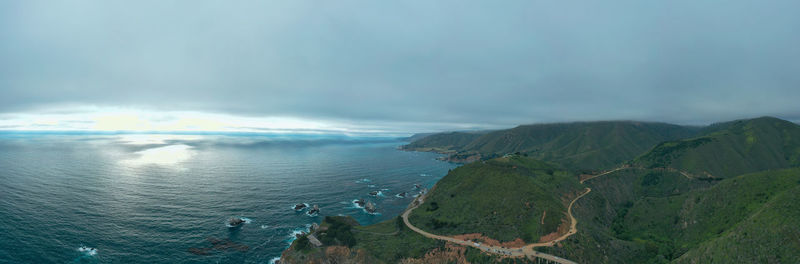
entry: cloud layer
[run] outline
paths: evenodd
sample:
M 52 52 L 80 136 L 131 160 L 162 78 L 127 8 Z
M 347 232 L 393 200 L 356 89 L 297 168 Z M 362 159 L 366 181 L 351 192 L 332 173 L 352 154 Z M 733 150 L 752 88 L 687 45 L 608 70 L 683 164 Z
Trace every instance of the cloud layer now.
M 693 124 L 764 115 L 800 120 L 800 30 L 799 1 L 711 1 L 579 1 L 474 1 L 335 1 L 329 2 L 275 1 L 92 1 L 76 3 L 45 1 L 4 1 L 0 5 L 0 112 L 18 119 L 21 114 L 60 111 L 87 106 L 136 108 L 151 111 L 190 111 L 258 118 L 286 117 L 382 127 L 396 125 L 408 131 L 511 126 L 523 123 L 610 119 L 652 120 Z

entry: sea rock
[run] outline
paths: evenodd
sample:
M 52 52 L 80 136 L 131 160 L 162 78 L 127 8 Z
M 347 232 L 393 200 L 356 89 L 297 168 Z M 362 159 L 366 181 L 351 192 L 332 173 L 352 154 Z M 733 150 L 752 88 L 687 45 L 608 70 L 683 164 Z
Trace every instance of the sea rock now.
M 375 213 L 377 210 L 374 204 L 370 202 L 368 202 L 365 206 L 365 210 L 369 213 Z
M 372 196 L 377 196 L 379 193 L 379 191 L 372 191 L 368 194 Z
M 396 196 L 401 198 L 405 198 L 407 196 L 407 192 L 403 192 L 396 195 Z
M 233 217 L 228 220 L 229 226 L 234 227 L 238 226 L 244 223 L 245 221 L 242 219 L 237 217 Z
M 305 203 L 300 203 L 296 205 L 295 204 L 294 210 L 299 211 L 300 211 L 308 207 Z
M 249 250 L 249 246 L 231 241 L 230 239 L 220 239 L 212 237 L 208 237 L 206 240 L 211 243 L 210 247 L 193 248 L 189 248 L 188 251 L 189 252 L 196 255 L 210 255 L 215 252 L 230 251 L 237 251 L 244 252 Z
M 365 206 L 366 202 L 364 199 L 359 199 L 353 202 L 358 206 L 363 208 Z
M 414 187 L 416 189 L 421 189 L 422 187 L 422 185 L 420 184 L 415 184 Z
M 318 205 L 314 205 L 307 213 L 309 214 L 307 215 L 314 215 L 319 213 L 320 211 L 319 207 Z

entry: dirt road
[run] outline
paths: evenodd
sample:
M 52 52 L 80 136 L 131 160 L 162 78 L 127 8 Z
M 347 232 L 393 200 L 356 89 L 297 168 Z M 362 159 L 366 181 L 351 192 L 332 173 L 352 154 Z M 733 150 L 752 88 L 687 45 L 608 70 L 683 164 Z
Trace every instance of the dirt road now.
M 569 231 L 560 237 L 552 241 L 541 243 L 534 243 L 518 248 L 509 248 L 505 247 L 484 245 L 479 243 L 457 239 L 452 237 L 437 235 L 429 233 L 414 226 L 409 222 L 408 217 L 412 211 L 424 202 L 425 195 L 421 195 L 417 197 L 410 207 L 402 214 L 403 221 L 410 229 L 426 237 L 434 239 L 442 240 L 461 245 L 473 247 L 489 253 L 505 255 L 517 257 L 540 258 L 558 263 L 567 264 L 575 264 L 575 262 L 552 255 L 540 252 L 534 250 L 535 247 L 548 246 L 552 246 L 556 243 L 565 239 L 577 232 L 577 219 L 572 215 L 571 210 L 576 201 L 590 192 L 591 188 L 586 188 L 586 192 L 578 196 L 570 202 L 568 209 L 568 213 L 571 223 Z

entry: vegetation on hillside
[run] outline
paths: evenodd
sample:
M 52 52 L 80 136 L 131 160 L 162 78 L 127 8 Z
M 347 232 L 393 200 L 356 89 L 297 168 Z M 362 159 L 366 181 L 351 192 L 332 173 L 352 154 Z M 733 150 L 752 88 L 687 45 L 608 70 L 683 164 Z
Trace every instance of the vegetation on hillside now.
M 786 205 L 778 197 L 797 191 L 800 184 L 800 167 L 777 171 L 768 171 L 744 175 L 720 181 L 716 184 L 694 179 L 687 179 L 678 173 L 645 169 L 634 169 L 608 175 L 590 182 L 594 191 L 579 202 L 575 212 L 579 220 L 579 232 L 576 237 L 565 241 L 563 247 L 548 251 L 578 261 L 605 259 L 605 263 L 665 263 L 676 260 L 707 245 L 720 254 L 727 251 L 740 250 L 744 252 L 752 245 L 744 244 L 735 247 L 732 241 L 715 241 L 741 228 L 740 226 L 773 207 Z M 787 232 L 770 238 L 750 236 L 751 242 L 757 243 L 772 244 L 800 236 L 799 230 L 786 225 Z M 757 220 L 747 225 L 748 234 L 759 232 L 775 232 L 775 227 L 770 224 L 756 226 Z M 646 175 L 660 175 L 661 179 L 657 185 L 644 186 Z M 790 214 L 780 221 L 796 222 L 798 218 Z M 799 254 L 781 254 L 796 258 Z M 714 243 L 722 243 L 728 247 L 723 247 Z M 784 251 L 786 246 L 777 250 Z M 701 255 L 705 253 L 691 253 Z
M 479 155 L 486 160 L 507 154 L 519 152 L 541 160 L 557 163 L 574 170 L 607 169 L 634 158 L 660 142 L 688 137 L 695 134 L 698 128 L 659 123 L 620 121 L 604 121 L 600 122 L 583 122 L 525 125 L 510 129 L 494 131 L 480 136 L 451 133 L 444 133 L 432 135 L 405 146 L 406 149 L 425 151 L 445 149 L 458 155 Z
M 705 130 L 707 134 L 695 138 L 665 142 L 658 145 L 649 152 L 636 159 L 635 163 L 652 168 L 672 168 L 685 171 L 696 177 L 703 178 L 727 178 L 751 172 L 800 166 L 800 126 L 791 122 L 769 117 L 764 117 L 748 120 L 741 120 L 718 124 Z
M 485 132 L 448 132 L 446 133 L 438 133 L 425 136 L 420 138 L 418 137 L 412 137 L 414 140 L 408 144 L 401 147 L 406 150 L 425 151 L 444 153 L 451 153 L 459 151 L 465 146 L 477 138 L 485 134 Z
M 519 238 L 527 242 L 537 242 L 541 236 L 556 232 L 565 219 L 566 207 L 568 196 L 573 195 L 581 189 L 575 176 L 547 163 L 516 155 L 512 155 L 507 157 L 469 164 L 455 169 L 444 178 L 439 181 L 422 206 L 411 214 L 410 221 L 415 225 L 436 234 L 454 235 L 472 233 L 479 233 L 500 241 L 511 241 Z
M 409 220 L 417 227 L 438 235 L 481 234 L 485 237 L 502 241 L 522 240 L 526 243 L 536 242 L 564 226 L 567 201 L 586 186 L 593 190 L 574 204 L 573 213 L 578 220 L 577 233 L 553 247 L 542 247 L 537 250 L 582 263 L 800 263 L 800 158 L 800 126 L 780 119 L 765 117 L 717 124 L 703 128 L 672 127 L 664 124 L 626 122 L 600 122 L 527 126 L 452 140 L 442 149 L 464 157 L 479 154 L 485 159 L 456 168 L 438 182 Z M 321 248 L 293 246 L 295 260 L 322 259 L 344 255 L 350 260 L 373 263 L 422 263 L 431 262 L 454 263 L 522 263 L 526 261 L 497 258 L 475 249 L 459 247 L 423 237 L 404 226 L 399 218 L 368 226 L 359 226 L 344 218 L 330 220 L 326 218 L 325 227 L 337 227 L 329 246 Z M 622 163 L 634 165 L 587 181 L 582 186 L 574 172 L 587 170 L 597 172 Z M 427 142 L 426 148 L 437 148 L 435 143 L 453 139 L 441 134 Z M 347 234 L 353 235 L 355 243 L 347 243 Z

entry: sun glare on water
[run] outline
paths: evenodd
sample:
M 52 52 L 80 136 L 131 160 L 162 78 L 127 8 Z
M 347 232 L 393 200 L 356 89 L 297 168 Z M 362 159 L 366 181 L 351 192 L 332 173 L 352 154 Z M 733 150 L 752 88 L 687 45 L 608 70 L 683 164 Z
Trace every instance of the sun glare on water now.
M 126 164 L 135 166 L 152 165 L 164 166 L 168 167 L 177 165 L 180 163 L 188 160 L 195 155 L 195 151 L 191 146 L 180 144 L 176 145 L 172 145 L 148 149 L 134 153 L 139 157 L 122 161 Z

